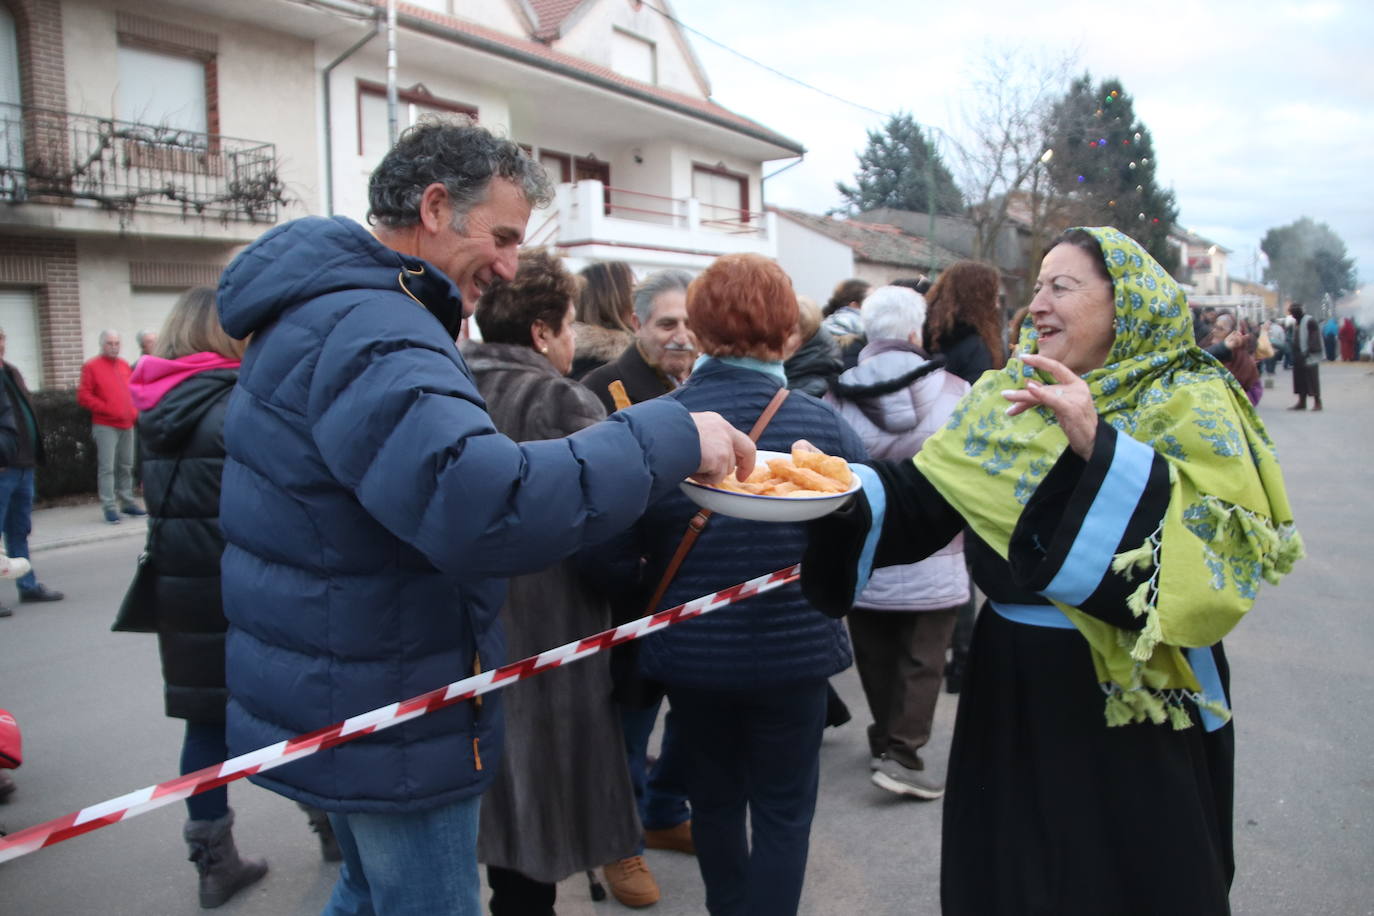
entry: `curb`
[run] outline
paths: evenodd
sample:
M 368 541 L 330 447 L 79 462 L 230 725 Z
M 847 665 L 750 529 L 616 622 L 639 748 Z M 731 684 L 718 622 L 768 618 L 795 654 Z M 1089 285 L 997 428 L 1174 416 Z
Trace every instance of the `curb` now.
M 77 534 L 41 540 L 31 540 L 29 547 L 30 555 L 58 549 L 79 546 L 109 540 L 147 534 L 145 528 L 134 526 L 121 530 L 113 530 L 114 526 L 110 526 L 112 530 Z

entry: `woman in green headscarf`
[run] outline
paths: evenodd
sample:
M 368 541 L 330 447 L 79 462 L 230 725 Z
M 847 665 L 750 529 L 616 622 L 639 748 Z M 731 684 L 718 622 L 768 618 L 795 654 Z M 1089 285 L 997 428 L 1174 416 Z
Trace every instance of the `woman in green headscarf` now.
M 813 604 L 831 614 L 845 613 L 873 567 L 914 562 L 968 526 L 975 579 L 990 601 L 978 624 L 951 753 L 943 822 L 942 899 L 945 914 L 1093 914 L 1226 913 L 1234 866 L 1231 824 L 1234 734 L 1229 722 L 1229 672 L 1220 641 L 1254 602 L 1261 579 L 1275 583 L 1302 554 L 1271 439 L 1230 372 L 1194 345 L 1187 301 L 1175 282 L 1136 242 L 1112 228 L 1071 229 L 1046 252 L 1016 358 L 982 377 L 914 461 L 859 468 L 865 495 L 842 512 L 813 523 L 802 585 Z

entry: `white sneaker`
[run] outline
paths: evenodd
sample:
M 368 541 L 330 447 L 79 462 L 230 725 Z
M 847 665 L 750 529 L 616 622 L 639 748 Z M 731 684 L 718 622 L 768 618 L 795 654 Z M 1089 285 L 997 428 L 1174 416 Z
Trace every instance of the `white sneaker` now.
M 888 757 L 884 757 L 876 771 L 872 773 L 871 781 L 877 786 L 895 794 L 929 800 L 938 799 L 944 795 L 944 786 L 921 770 L 911 769 Z
M 12 558 L 0 553 L 0 579 L 19 579 L 31 572 L 31 565 L 28 559 L 20 557 Z

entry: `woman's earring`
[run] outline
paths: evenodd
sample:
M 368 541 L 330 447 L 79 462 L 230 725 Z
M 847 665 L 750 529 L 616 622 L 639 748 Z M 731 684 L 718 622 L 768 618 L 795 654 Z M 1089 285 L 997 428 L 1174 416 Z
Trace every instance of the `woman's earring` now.
M 546 354 L 549 352 L 549 348 L 547 346 L 543 346 L 540 350 L 541 354 Z

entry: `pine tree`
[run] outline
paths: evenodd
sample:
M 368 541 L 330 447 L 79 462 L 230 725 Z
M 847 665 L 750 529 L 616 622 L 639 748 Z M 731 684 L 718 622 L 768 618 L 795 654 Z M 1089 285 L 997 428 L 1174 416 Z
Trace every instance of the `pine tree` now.
M 1326 223 L 1317 223 L 1306 216 L 1288 225 L 1269 229 L 1261 242 L 1261 248 L 1269 260 L 1264 275 L 1265 281 L 1277 284 L 1284 298 L 1311 303 L 1315 314 L 1315 307 L 1326 295 L 1335 300 L 1354 290 L 1357 282 L 1353 259 L 1349 257 L 1344 241 Z
M 836 186 L 844 201 L 841 212 L 855 213 L 880 208 L 889 208 L 926 213 L 930 206 L 929 181 L 933 170 L 935 212 L 939 214 L 961 214 L 965 207 L 964 199 L 951 173 L 932 144 L 910 114 L 900 113 L 891 117 L 881 130 L 868 130 L 868 146 L 859 156 L 859 166 L 853 187 L 837 182 Z
M 1118 79 L 1108 79 L 1095 86 L 1087 73 L 1073 82 L 1065 96 L 1054 105 L 1047 125 L 1047 146 L 1054 151 L 1047 167 L 1056 192 L 1077 202 L 1092 224 L 1114 226 L 1137 240 L 1170 272 L 1177 268 L 1177 251 L 1167 240 L 1178 214 L 1173 192 L 1159 187 L 1156 180 L 1156 163 L 1149 129 L 1135 117 L 1132 100 Z

